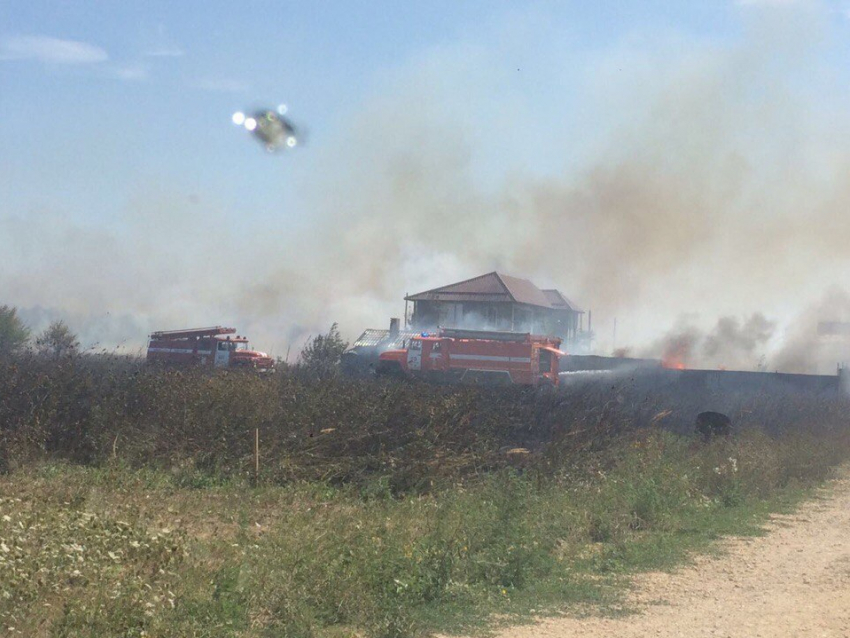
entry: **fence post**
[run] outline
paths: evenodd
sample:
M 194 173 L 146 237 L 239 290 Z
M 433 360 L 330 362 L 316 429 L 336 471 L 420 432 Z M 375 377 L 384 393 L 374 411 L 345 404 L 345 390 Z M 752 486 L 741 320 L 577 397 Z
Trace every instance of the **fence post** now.
M 255 476 L 255 484 L 259 484 L 259 429 L 258 426 L 255 430 L 254 444 Z

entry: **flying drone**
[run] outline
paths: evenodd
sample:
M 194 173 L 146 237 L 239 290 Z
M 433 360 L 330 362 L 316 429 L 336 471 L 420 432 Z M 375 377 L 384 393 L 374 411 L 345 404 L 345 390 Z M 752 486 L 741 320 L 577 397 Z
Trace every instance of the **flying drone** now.
M 248 115 L 240 111 L 233 114 L 232 121 L 236 126 L 242 126 L 256 137 L 265 147 L 267 151 L 272 152 L 293 148 L 299 144 L 299 136 L 295 127 L 289 119 L 284 117 L 288 108 L 284 105 L 280 105 L 274 110 L 260 110 Z

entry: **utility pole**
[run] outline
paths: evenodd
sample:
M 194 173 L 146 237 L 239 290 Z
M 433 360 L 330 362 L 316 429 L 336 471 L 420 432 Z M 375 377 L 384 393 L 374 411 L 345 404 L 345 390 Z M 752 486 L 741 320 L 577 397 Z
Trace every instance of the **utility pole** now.
M 407 330 L 408 328 L 408 299 L 409 293 L 405 292 L 405 301 L 404 322 L 404 329 Z

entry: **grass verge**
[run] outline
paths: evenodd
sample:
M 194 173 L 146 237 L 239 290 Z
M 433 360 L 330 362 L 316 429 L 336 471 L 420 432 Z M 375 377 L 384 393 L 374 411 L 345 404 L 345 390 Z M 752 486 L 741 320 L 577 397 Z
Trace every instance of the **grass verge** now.
M 515 621 L 568 608 L 619 612 L 628 575 L 636 571 L 671 567 L 724 534 L 756 534 L 767 513 L 789 507 L 830 474 L 850 448 L 846 434 L 770 438 L 752 430 L 735 439 L 702 446 L 670 433 L 635 434 L 550 471 L 503 469 L 433 491 L 398 497 L 386 477 L 351 486 L 311 480 L 254 488 L 239 479 L 188 487 L 180 474 L 115 464 L 92 468 L 49 462 L 0 478 L 0 624 L 10 636 L 407 636 L 477 630 L 494 621 Z

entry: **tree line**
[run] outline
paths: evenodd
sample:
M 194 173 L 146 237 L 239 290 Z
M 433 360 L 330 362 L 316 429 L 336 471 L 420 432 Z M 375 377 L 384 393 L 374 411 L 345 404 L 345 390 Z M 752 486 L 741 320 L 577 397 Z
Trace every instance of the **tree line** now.
M 38 353 L 43 355 L 57 358 L 74 355 L 79 352 L 80 346 L 77 336 L 73 333 L 63 320 L 54 321 L 40 333 L 33 335 L 31 330 L 18 316 L 16 308 L 3 304 L 0 308 L 0 355 L 19 353 L 28 349 L 33 349 Z
M 15 307 L 4 305 L 0 307 L 0 356 L 22 353 L 30 349 L 41 355 L 56 358 L 61 358 L 77 355 L 80 351 L 80 344 L 78 338 L 63 320 L 54 321 L 40 333 L 33 335 L 31 330 L 20 318 Z M 350 345 L 340 335 L 337 324 L 333 323 L 328 332 L 310 338 L 302 349 L 296 365 L 314 375 L 320 377 L 332 376 L 337 373 L 341 355 Z

